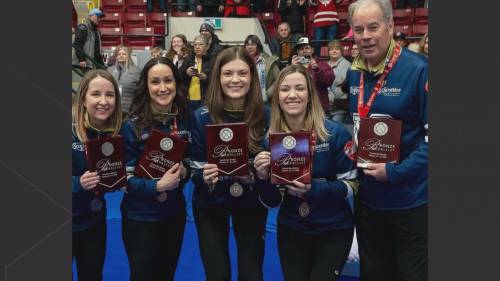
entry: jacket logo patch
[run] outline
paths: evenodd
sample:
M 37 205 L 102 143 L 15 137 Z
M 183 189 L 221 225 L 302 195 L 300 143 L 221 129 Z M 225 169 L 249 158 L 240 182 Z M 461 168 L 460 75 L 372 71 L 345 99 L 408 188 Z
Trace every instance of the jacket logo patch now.
M 81 151 L 85 151 L 85 145 L 81 143 L 75 142 L 77 143 L 72 143 L 72 149 L 74 150 Z
M 353 161 L 355 161 L 356 155 L 356 149 L 354 145 L 352 140 L 346 143 L 344 147 L 344 152 L 348 158 L 352 160 Z
M 358 95 L 359 93 L 359 86 L 351 86 L 350 89 L 350 91 L 349 91 L 351 95 Z

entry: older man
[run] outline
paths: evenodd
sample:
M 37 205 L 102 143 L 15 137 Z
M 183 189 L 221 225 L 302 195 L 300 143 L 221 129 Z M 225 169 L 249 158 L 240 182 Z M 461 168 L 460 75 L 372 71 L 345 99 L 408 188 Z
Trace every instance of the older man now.
M 390 118 L 401 121 L 402 127 L 400 139 L 399 162 L 369 164 L 359 172 L 360 187 L 356 207 L 357 230 L 360 258 L 361 281 L 418 281 L 427 280 L 427 230 L 428 154 L 427 131 L 428 63 L 427 59 L 399 46 L 393 39 L 393 26 L 391 0 L 358 0 L 349 6 L 349 19 L 360 54 L 356 58 L 347 74 L 346 85 L 349 92 L 350 108 L 354 122 L 354 139 L 357 143 L 357 134 L 360 122 L 366 122 L 366 118 Z
M 301 36 L 297 34 L 293 35 L 291 33 L 290 25 L 286 22 L 282 22 L 277 26 L 278 32 L 278 36 L 271 38 L 271 44 L 272 52 L 279 57 L 279 65 L 280 69 L 284 68 L 289 62 L 293 54 L 296 42 Z
M 76 47 L 71 64 L 80 66 L 83 69 L 95 68 L 93 61 L 86 57 L 85 54 L 91 58 L 96 62 L 102 65 L 104 64 L 101 57 L 101 37 L 98 29 L 99 19 L 105 16 L 104 15 L 101 10 L 95 8 L 90 10 L 85 23 L 79 24 L 76 30 L 74 44 Z

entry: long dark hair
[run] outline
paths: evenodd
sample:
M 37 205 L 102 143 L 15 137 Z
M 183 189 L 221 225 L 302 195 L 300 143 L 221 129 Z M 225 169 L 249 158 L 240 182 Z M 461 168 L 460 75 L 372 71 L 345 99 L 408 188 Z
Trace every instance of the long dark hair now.
M 247 36 L 244 42 L 245 45 L 250 43 L 258 45 L 257 46 L 257 50 L 259 54 L 260 54 L 264 52 L 262 43 L 261 42 L 260 38 L 256 35 L 251 34 Z
M 136 125 L 137 133 L 138 137 L 143 129 L 150 126 L 153 120 L 153 114 L 151 108 L 151 99 L 148 87 L 148 74 L 150 69 L 157 64 L 163 64 L 168 66 L 172 70 L 176 85 L 176 95 L 172 102 L 172 110 L 177 112 L 178 116 L 184 119 L 188 117 L 187 110 L 187 100 L 186 91 L 184 86 L 178 75 L 175 67 L 173 63 L 170 59 L 163 57 L 151 58 L 144 66 L 141 73 L 138 85 L 132 103 L 130 116 L 137 118 Z
M 249 90 L 245 97 L 244 116 L 244 121 L 247 125 L 248 129 L 249 145 L 249 151 L 252 153 L 257 153 L 261 151 L 260 143 L 264 135 L 264 106 L 257 71 L 252 58 L 244 48 L 235 46 L 225 49 L 219 53 L 212 67 L 212 71 L 206 99 L 206 104 L 211 116 L 213 123 L 219 124 L 224 122 L 224 96 L 220 80 L 222 67 L 233 60 L 240 59 L 248 65 L 250 70 L 251 80 Z

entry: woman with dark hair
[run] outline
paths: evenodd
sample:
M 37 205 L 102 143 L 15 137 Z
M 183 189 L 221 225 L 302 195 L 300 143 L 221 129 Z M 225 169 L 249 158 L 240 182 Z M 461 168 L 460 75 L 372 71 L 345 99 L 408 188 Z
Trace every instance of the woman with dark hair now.
M 122 130 L 128 182 L 128 187 L 121 203 L 122 223 L 122 236 L 130 267 L 130 280 L 138 281 L 163 280 L 173 280 L 180 252 L 184 231 L 186 218 L 185 201 L 182 190 L 187 178 L 186 166 L 181 162 L 174 165 L 158 180 L 137 176 L 134 169 L 144 150 L 145 145 L 154 129 L 173 134 L 184 139 L 189 140 L 190 133 L 187 129 L 187 105 L 184 89 L 173 64 L 169 59 L 161 57 L 149 60 L 142 70 L 138 88 L 134 99 L 130 116 L 124 123 Z
M 85 141 L 118 134 L 122 121 L 121 103 L 118 85 L 111 74 L 103 70 L 89 70 L 81 80 L 72 108 L 72 212 L 73 216 L 72 225 L 72 253 L 76 263 L 78 280 L 102 280 L 102 272 L 105 258 L 106 240 L 106 203 L 103 193 L 96 195 L 94 189 L 100 181 L 97 172 L 90 172 L 86 158 Z
M 185 35 L 181 34 L 177 34 L 172 37 L 170 47 L 167 52 L 166 57 L 170 59 L 176 67 L 177 70 L 182 67 L 183 62 L 191 56 L 191 49 L 188 43 Z
M 245 49 L 249 52 L 256 66 L 260 84 L 261 91 L 264 103 L 267 103 L 271 98 L 272 88 L 279 74 L 280 70 L 278 64 L 278 57 L 270 55 L 264 52 L 262 44 L 258 36 L 254 35 L 248 35 L 244 42 Z
M 131 57 L 132 49 L 129 47 L 123 45 L 119 45 L 114 52 L 114 56 L 116 60 L 115 64 L 107 68 L 107 71 L 111 73 L 118 83 L 122 100 L 122 108 L 125 113 L 128 113 L 132 102 L 139 78 L 140 72 L 140 68 L 136 66 Z
M 188 90 L 187 92 L 189 96 L 189 112 L 191 113 L 201 106 L 207 90 L 211 69 L 211 57 L 207 54 L 208 46 L 208 38 L 203 35 L 198 35 L 193 39 L 194 51 L 192 56 L 187 59 L 187 60 L 179 70 L 179 74 L 181 79 Z
M 231 280 L 231 270 L 228 247 L 229 239 L 229 221 L 231 217 L 237 246 L 238 258 L 238 280 L 262 280 L 262 267 L 264 255 L 264 240 L 267 211 L 259 202 L 258 188 L 255 184 L 254 172 L 244 176 L 225 176 L 219 174 L 217 165 L 206 161 L 206 124 L 243 122 L 247 123 L 249 155 L 250 159 L 262 150 L 261 143 L 268 125 L 269 111 L 264 108 L 256 69 L 252 58 L 243 47 L 232 47 L 221 51 L 214 64 L 206 99 L 206 105 L 196 110 L 191 124 L 192 134 L 191 158 L 194 171 L 192 178 L 195 188 L 193 199 L 193 210 L 198 234 L 200 250 L 207 281 L 224 280 Z
M 269 133 L 311 131 L 312 180 L 310 184 L 301 183 L 299 179 L 285 186 L 270 185 L 269 176 L 271 154 L 267 151 L 260 152 L 255 158 L 254 165 L 261 188 L 267 190 L 266 196 L 261 197 L 263 204 L 275 207 L 281 204 L 278 216 L 277 238 L 280 261 L 285 280 L 301 281 L 318 280 L 337 280 L 347 259 L 352 244 L 354 224 L 352 209 L 348 200 L 358 188 L 356 177 L 357 173 L 356 164 L 347 153 L 352 137 L 343 125 L 326 119 L 312 80 L 307 69 L 301 65 L 292 65 L 283 69 L 280 73 L 272 102 L 272 114 Z M 280 188 L 287 189 L 282 198 Z M 269 148 L 267 137 L 263 144 Z

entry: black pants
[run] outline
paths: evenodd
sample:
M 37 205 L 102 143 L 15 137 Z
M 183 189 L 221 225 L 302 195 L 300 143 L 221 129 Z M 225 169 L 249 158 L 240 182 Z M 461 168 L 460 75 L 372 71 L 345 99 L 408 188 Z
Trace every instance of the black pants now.
M 358 201 L 356 207 L 356 220 L 357 224 L 356 228 L 360 258 L 360 281 L 427 281 L 427 204 L 419 207 L 407 210 L 389 211 L 377 211 L 368 208 Z
M 72 254 L 75 259 L 77 269 L 78 281 L 98 281 L 102 280 L 102 273 L 105 259 L 106 241 L 106 221 L 104 220 L 86 230 L 77 232 L 73 232 L 72 237 L 73 240 L 72 245 Z
M 203 17 L 219 17 L 223 15 L 218 11 L 219 7 L 219 5 L 203 5 L 201 15 Z
M 267 209 L 260 206 L 249 208 L 236 208 L 231 210 L 215 208 L 193 208 L 198 235 L 200 251 L 207 281 L 231 281 L 231 270 L 228 243 L 229 245 L 229 218 L 232 217 L 234 233 L 237 246 L 238 262 L 238 281 L 259 281 L 263 280 L 262 266 L 264 257 L 265 235 L 265 228 L 267 217 Z
M 179 257 L 183 238 L 186 220 L 186 214 L 184 212 L 163 222 L 148 222 L 136 221 L 124 218 L 122 220 L 122 236 L 128 258 L 130 269 L 130 281 L 162 281 L 173 280 Z
M 279 224 L 277 231 L 278 246 L 281 265 L 285 281 L 329 281 L 338 279 L 348 257 L 353 239 L 353 229 L 334 230 L 318 234 L 306 234 Z

